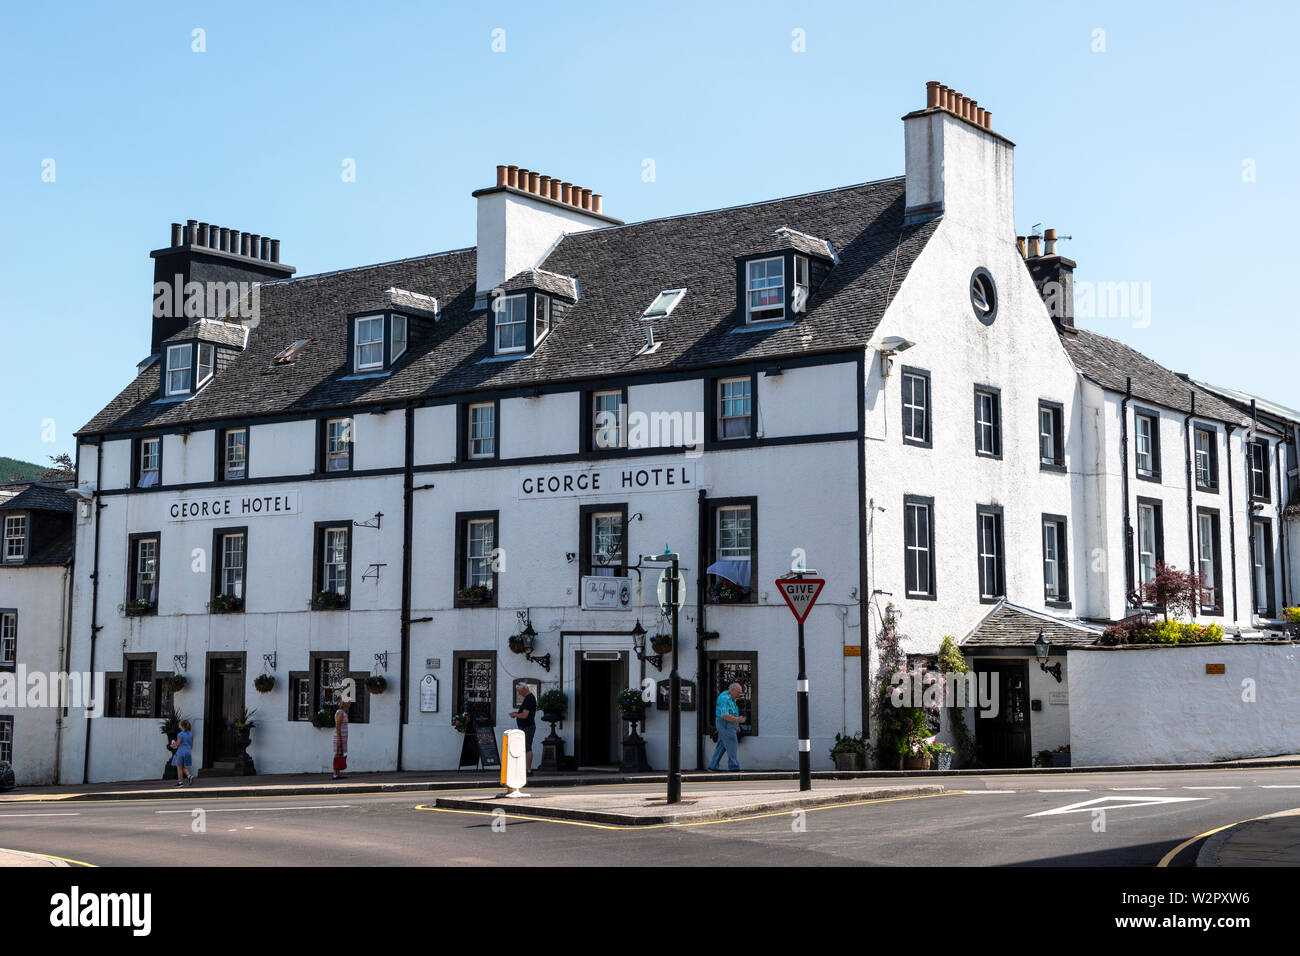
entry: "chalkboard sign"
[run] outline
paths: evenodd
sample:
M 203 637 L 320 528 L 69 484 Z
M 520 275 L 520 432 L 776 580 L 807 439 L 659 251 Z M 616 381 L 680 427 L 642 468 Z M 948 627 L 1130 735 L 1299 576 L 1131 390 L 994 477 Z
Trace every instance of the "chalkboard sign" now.
M 495 735 L 495 726 L 475 726 L 475 738 L 480 762 L 483 768 L 492 768 L 500 766 L 500 759 L 497 741 Z

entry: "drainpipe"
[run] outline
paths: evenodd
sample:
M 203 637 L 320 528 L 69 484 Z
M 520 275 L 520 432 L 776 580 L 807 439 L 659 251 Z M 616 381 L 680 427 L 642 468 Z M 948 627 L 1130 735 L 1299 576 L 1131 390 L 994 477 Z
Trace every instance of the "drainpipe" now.
M 1288 591 L 1287 554 L 1284 509 L 1285 502 L 1284 493 L 1283 457 L 1285 448 L 1285 441 L 1280 441 L 1277 445 L 1275 461 L 1275 468 L 1277 483 L 1278 541 L 1279 565 L 1282 583 L 1282 608 L 1289 606 Z
M 95 655 L 97 636 L 100 629 L 98 621 L 99 564 L 100 542 L 100 511 L 105 507 L 100 498 L 102 482 L 103 448 L 103 438 L 97 442 L 96 467 L 96 489 L 93 500 L 94 518 L 92 572 L 92 598 L 90 636 L 90 652 L 88 672 L 91 676 L 90 682 L 93 694 L 95 666 Z M 83 758 L 83 774 L 82 785 L 88 783 L 91 731 L 94 721 L 87 715 L 84 753 Z M 106 708 L 108 701 L 95 702 L 91 704 L 98 704 L 101 709 Z
M 1231 445 L 1234 426 L 1227 423 L 1226 428 L 1227 443 L 1226 441 L 1227 455 L 1226 469 L 1228 477 L 1229 510 L 1230 560 L 1232 571 L 1232 595 L 1233 617 L 1234 623 L 1238 620 L 1236 539 L 1235 538 L 1235 513 L 1233 475 L 1231 460 Z
M 403 769 L 404 729 L 408 719 L 410 660 L 410 621 L 411 613 L 413 517 L 412 513 L 413 481 L 414 411 L 409 402 L 405 409 L 405 426 L 403 502 L 402 580 L 400 622 L 400 678 L 399 711 L 396 768 L 400 773 Z
M 1130 506 L 1129 499 L 1127 410 L 1132 397 L 1131 388 L 1133 380 L 1129 376 L 1126 381 L 1125 397 L 1121 405 L 1121 446 L 1123 535 L 1126 592 L 1125 597 L 1125 611 L 1127 607 L 1128 594 L 1132 592 L 1134 587 L 1132 544 L 1132 531 L 1130 525 Z
M 1191 395 L 1191 405 L 1189 414 L 1185 418 L 1184 425 L 1187 495 L 1187 519 L 1189 554 L 1188 552 L 1189 571 L 1200 572 L 1194 545 L 1193 472 L 1191 433 L 1191 420 L 1196 415 L 1195 402 L 1195 391 Z M 1192 609 L 1193 621 L 1199 612 L 1201 599 L 1199 596 Z
M 63 596 L 61 615 L 59 660 L 62 673 L 67 676 L 70 671 L 71 616 L 72 612 L 72 574 L 74 566 L 74 557 L 70 557 L 65 563 L 63 571 Z M 60 783 L 62 739 L 68 714 L 68 700 L 66 695 L 56 716 L 56 736 L 54 778 L 52 784 Z
M 708 517 L 708 497 L 706 489 L 699 489 L 698 494 L 698 539 L 697 552 L 699 569 L 697 575 L 696 680 L 696 755 L 697 771 L 705 770 L 703 736 L 705 708 L 708 704 L 708 694 L 704 693 L 704 679 L 707 674 L 705 655 L 706 611 L 706 596 L 704 564 L 707 549 Z M 752 588 L 757 582 L 751 582 Z

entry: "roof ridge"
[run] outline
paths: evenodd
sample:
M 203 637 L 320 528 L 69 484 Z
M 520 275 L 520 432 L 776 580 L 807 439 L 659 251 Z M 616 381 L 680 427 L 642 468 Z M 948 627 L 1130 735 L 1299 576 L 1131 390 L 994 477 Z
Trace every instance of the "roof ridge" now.
M 286 278 L 259 283 L 264 286 L 268 286 L 302 282 L 306 280 L 325 278 L 338 275 L 358 272 L 390 266 L 439 258 L 469 252 L 476 252 L 477 246 L 470 246 L 387 261 L 311 274 Z

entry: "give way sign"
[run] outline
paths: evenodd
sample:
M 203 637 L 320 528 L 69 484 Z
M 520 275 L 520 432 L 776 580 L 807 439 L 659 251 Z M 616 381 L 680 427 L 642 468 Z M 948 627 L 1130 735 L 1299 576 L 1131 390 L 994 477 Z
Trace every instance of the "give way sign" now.
M 799 623 L 803 624 L 825 583 L 825 579 L 811 578 L 785 578 L 776 579 L 775 583 Z

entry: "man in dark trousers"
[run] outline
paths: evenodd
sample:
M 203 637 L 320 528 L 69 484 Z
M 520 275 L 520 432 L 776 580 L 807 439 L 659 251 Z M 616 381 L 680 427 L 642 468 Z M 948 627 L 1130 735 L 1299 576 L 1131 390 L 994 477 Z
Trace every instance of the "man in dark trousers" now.
M 522 682 L 516 685 L 516 691 L 524 696 L 517 711 L 510 712 L 508 716 L 516 719 L 518 729 L 523 730 L 525 734 L 526 750 L 526 772 L 530 775 L 532 771 L 533 753 L 532 749 L 536 726 L 535 714 L 537 707 L 537 700 L 528 684 Z

